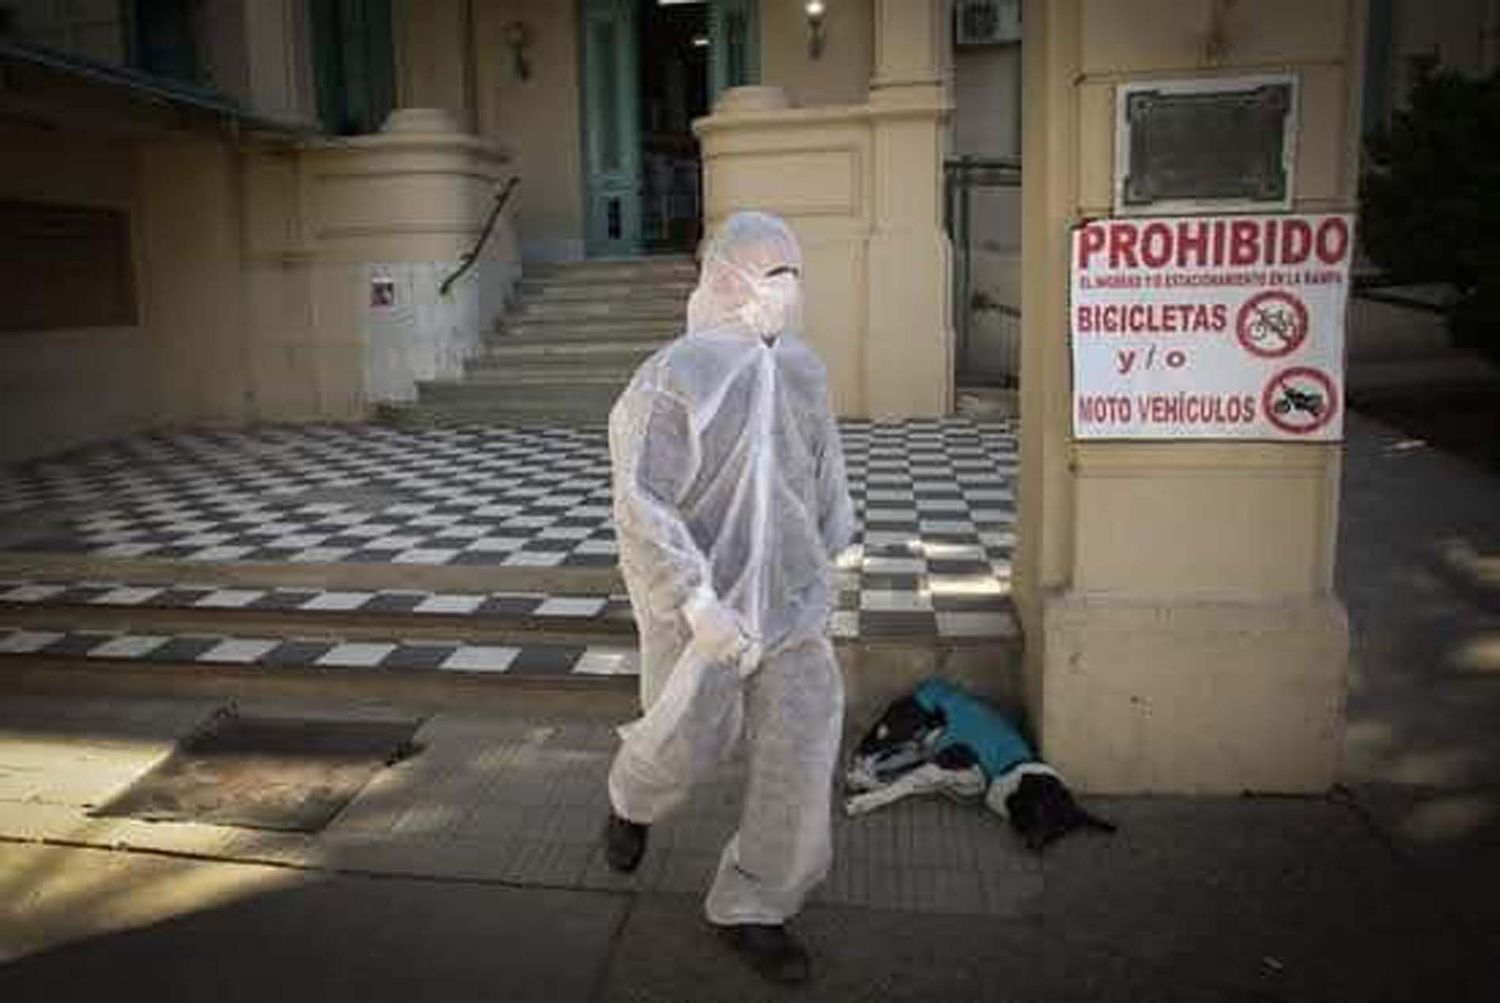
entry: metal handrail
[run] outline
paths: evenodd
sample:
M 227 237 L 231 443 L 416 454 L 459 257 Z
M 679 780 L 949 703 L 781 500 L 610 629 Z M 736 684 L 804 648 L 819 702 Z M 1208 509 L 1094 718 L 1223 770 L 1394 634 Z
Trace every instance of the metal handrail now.
M 966 172 L 993 172 L 998 175 L 1019 175 L 1022 163 L 1020 157 L 982 157 L 970 155 L 961 155 L 956 157 L 950 157 L 945 160 L 944 167 L 948 170 L 960 170 Z
M 513 190 L 519 185 L 520 178 L 516 176 L 510 179 L 502 190 L 496 195 L 495 202 L 472 249 L 461 256 L 459 267 L 443 280 L 439 289 L 440 295 L 446 295 L 453 283 L 465 273 L 477 261 L 479 254 L 490 235 Z

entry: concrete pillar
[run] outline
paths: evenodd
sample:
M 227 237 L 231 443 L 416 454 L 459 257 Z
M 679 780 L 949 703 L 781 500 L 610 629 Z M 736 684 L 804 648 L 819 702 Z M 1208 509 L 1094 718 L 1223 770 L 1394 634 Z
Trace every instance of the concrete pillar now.
M 1046 757 L 1086 790 L 1120 792 L 1317 791 L 1337 775 L 1346 688 L 1347 622 L 1333 589 L 1340 464 L 1339 446 L 1255 443 L 1073 443 L 1070 438 L 1070 380 L 1067 315 L 1070 226 L 1083 218 L 1111 215 L 1115 85 L 1137 77 L 1233 75 L 1272 66 L 1298 73 L 1296 211 L 1346 211 L 1355 207 L 1364 5 L 1335 0 L 1233 4 L 1210 0 L 1027 0 L 1024 12 L 1024 210 L 1021 507 L 1015 588 L 1027 635 L 1026 699 Z
M 251 396 L 247 316 L 244 299 L 240 161 L 234 148 L 213 138 L 181 136 L 137 146 L 134 167 L 140 188 L 133 226 L 143 272 L 140 281 L 141 320 L 158 363 L 158 423 L 241 424 L 250 415 Z
M 930 416 L 946 414 L 951 406 L 953 369 L 950 297 L 951 251 L 942 221 L 942 164 L 947 148 L 950 99 L 948 4 L 945 0 L 876 0 L 876 61 L 870 87 L 874 192 L 869 257 L 868 337 L 865 351 L 867 408 L 872 415 Z

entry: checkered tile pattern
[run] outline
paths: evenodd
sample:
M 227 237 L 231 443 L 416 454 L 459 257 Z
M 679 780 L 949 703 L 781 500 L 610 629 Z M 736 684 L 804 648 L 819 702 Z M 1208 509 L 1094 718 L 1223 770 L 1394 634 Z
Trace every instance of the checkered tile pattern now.
M 598 621 L 629 623 L 631 615 L 628 599 L 622 595 L 603 596 L 555 595 L 533 592 L 445 593 L 409 590 L 324 590 L 300 588 L 259 588 L 200 585 L 137 585 L 113 582 L 72 583 L 74 582 L 0 581 L 0 604 L 34 607 L 85 606 L 124 608 L 220 611 L 245 610 L 272 612 L 376 614 L 409 614 L 419 616 L 501 617 L 529 621 L 556 621 L 571 624 Z
M 411 433 L 376 427 L 318 427 L 146 438 L 85 454 L 77 459 L 22 468 L 0 492 L 0 511 L 24 506 L 87 505 L 90 510 L 58 530 L 21 543 L 13 549 L 169 560 L 571 567 L 614 565 L 616 552 L 609 520 L 608 458 L 602 433 L 558 427 L 515 430 L 480 428 Z
M 1018 455 L 1015 431 L 1008 423 L 976 423 L 963 419 L 890 423 L 845 423 L 844 437 L 850 485 L 862 522 L 855 546 L 840 559 L 840 602 L 834 625 L 835 636 L 895 636 L 988 637 L 1013 635 L 1016 629 L 1009 601 L 1011 560 L 1013 556 Z
M 610 516 L 607 444 L 603 429 L 468 427 L 405 431 L 376 426 L 304 426 L 138 438 L 56 460 L 15 467 L 0 476 L 0 519 L 57 514 L 56 522 L 8 544 L 12 550 L 203 562 L 287 562 L 608 568 L 618 559 Z M 1016 435 L 1009 423 L 946 419 L 882 423 L 843 423 L 850 486 L 863 520 L 856 547 L 841 562 L 841 598 L 834 629 L 839 636 L 894 635 L 992 636 L 1013 631 L 1008 599 L 1015 516 Z
M 0 625 L 0 655 L 34 655 L 132 662 L 283 668 L 426 670 L 472 673 L 502 673 L 508 676 L 541 677 L 577 675 L 635 675 L 638 671 L 636 651 L 620 646 L 550 645 L 476 645 L 445 641 L 356 642 L 332 638 L 290 638 L 212 635 L 177 635 L 100 631 L 56 631 Z

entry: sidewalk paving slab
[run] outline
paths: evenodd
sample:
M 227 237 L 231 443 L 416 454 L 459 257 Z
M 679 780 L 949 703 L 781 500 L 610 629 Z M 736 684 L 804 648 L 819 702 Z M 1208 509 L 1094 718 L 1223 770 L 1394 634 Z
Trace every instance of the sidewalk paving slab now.
M 502 999 L 510 1003 L 567 1003 L 590 1000 L 627 902 L 621 896 L 422 881 L 374 881 L 364 878 L 286 873 L 234 865 L 135 857 L 124 867 L 117 854 L 0 846 L 4 872 L 22 877 L 35 868 L 59 868 L 28 901 L 30 918 L 49 909 L 53 926 L 43 932 L 30 923 L 20 931 L 0 913 L 0 937 L 13 953 L 9 964 L 0 965 L 0 998 L 15 1003 L 124 999 L 263 1003 L 267 1000 L 364 1003 Z M 141 926 L 136 923 L 19 958 L 13 955 L 44 933 L 69 934 L 66 912 L 77 899 L 87 905 L 101 895 L 161 904 L 160 914 Z M 205 884 L 216 885 L 210 905 L 196 899 Z
M 920 916 L 881 910 L 818 908 L 807 910 L 795 926 L 813 954 L 815 984 L 802 990 L 770 988 L 714 941 L 694 902 L 674 901 L 666 896 L 643 899 L 635 904 L 603 984 L 605 1003 L 734 1003 L 813 999 L 830 1002 L 930 1003 L 934 1000 L 1019 1003 L 1102 1003 L 1149 1000 L 1165 1002 L 1239 1003 L 1268 998 L 1143 964 L 1102 950 L 1048 938 L 1039 923 L 952 916 Z
M 1351 684 L 1342 782 L 1361 811 L 1435 892 L 1469 937 L 1500 957 L 1500 610 L 1490 586 L 1471 566 L 1500 558 L 1500 476 L 1388 426 L 1351 413 L 1344 471 L 1339 582 L 1351 619 Z M 1454 566 L 1453 553 L 1477 555 L 1478 561 Z
M 1111 840 L 1067 840 L 1044 857 L 1043 923 L 1047 930 L 1102 946 L 1133 959 L 1176 971 L 1194 972 L 1249 991 L 1264 986 L 1289 999 L 1366 1000 L 1482 999 L 1486 975 L 1481 954 L 1444 912 L 1435 893 L 1350 806 L 1323 798 L 1100 798 L 1095 807 L 1121 827 Z

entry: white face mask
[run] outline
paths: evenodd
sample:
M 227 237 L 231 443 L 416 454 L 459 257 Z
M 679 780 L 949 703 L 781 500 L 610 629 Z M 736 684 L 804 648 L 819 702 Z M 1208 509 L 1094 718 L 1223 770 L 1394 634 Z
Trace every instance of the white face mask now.
M 773 276 L 748 280 L 751 295 L 740 309 L 740 317 L 751 331 L 763 339 L 770 340 L 783 333 L 801 327 L 801 286 L 797 277 L 789 272 Z

